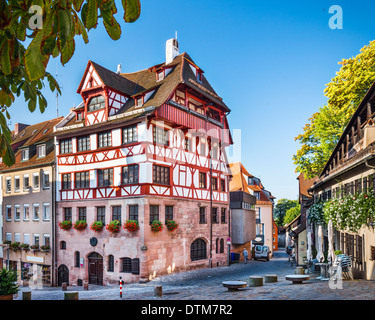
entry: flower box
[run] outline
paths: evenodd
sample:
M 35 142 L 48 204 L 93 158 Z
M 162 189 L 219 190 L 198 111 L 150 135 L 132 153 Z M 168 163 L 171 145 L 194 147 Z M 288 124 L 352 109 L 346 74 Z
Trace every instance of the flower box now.
M 40 249 L 38 244 L 34 244 L 30 246 L 30 249 L 34 251 L 38 251 Z
M 120 231 L 121 227 L 121 222 L 118 220 L 115 220 L 111 221 L 108 225 L 107 223 L 106 229 L 112 233 L 118 233 Z
M 135 231 L 139 230 L 139 226 L 138 221 L 134 220 L 127 220 L 123 227 L 124 229 L 130 232 L 137 232 Z
M 20 246 L 21 249 L 25 251 L 29 251 L 30 249 L 30 245 L 28 244 L 22 243 Z
M 151 231 L 155 232 L 159 232 L 163 230 L 164 228 L 164 226 L 161 221 L 157 220 L 154 220 L 151 224 Z
M 13 242 L 15 243 L 11 243 L 10 246 L 13 251 L 19 251 L 21 249 L 20 244 L 20 242 Z
M 87 222 L 84 220 L 78 220 L 74 223 L 73 227 L 74 229 L 79 231 L 84 230 L 87 226 Z
M 176 230 L 177 228 L 178 230 L 179 224 L 174 220 L 167 220 L 166 225 L 168 230 L 171 231 L 171 232 Z
M 95 232 L 100 232 L 103 228 L 104 225 L 102 221 L 95 221 L 91 224 L 90 229 L 91 230 Z
M 48 245 L 43 245 L 39 248 L 44 252 L 49 252 L 50 250 L 50 246 Z
M 70 230 L 72 226 L 72 222 L 68 220 L 66 220 L 61 222 L 60 221 L 59 226 L 60 228 L 65 231 Z

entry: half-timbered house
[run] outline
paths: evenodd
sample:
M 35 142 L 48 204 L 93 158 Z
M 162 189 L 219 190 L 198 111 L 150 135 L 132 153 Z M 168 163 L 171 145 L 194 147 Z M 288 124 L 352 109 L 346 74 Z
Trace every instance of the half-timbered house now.
M 88 62 L 77 91 L 83 99 L 55 128 L 57 151 L 57 222 L 85 220 L 89 226 L 82 230 L 57 230 L 57 259 L 59 284 L 66 282 L 79 284 L 83 281 L 103 285 L 118 281 L 120 275 L 125 282 L 143 281 L 161 274 L 205 267 L 214 267 L 227 263 L 227 251 L 223 243 L 228 234 L 228 165 L 224 148 L 232 143 L 226 116 L 230 110 L 210 85 L 201 69 L 187 53 L 178 54 L 178 44 L 176 39 L 167 40 L 166 62 L 132 73 L 113 72 L 92 61 Z M 121 228 L 118 233 L 112 233 L 104 227 L 101 231 L 95 232 L 89 228 L 94 221 L 101 221 L 106 226 L 117 219 L 123 227 L 127 220 L 137 220 L 140 230 L 133 232 Z M 152 221 L 159 221 L 165 226 L 160 232 L 151 231 Z M 177 231 L 169 231 L 166 224 L 169 219 L 179 224 Z

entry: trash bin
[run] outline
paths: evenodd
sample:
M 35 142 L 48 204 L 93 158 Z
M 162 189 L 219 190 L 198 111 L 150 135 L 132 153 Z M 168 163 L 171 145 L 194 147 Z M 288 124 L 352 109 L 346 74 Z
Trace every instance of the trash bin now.
M 235 257 L 235 253 L 233 252 L 231 252 L 231 261 L 234 261 Z

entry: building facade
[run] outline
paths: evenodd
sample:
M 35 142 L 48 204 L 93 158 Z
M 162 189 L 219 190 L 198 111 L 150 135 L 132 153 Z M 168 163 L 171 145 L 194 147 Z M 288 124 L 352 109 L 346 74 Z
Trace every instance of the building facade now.
M 20 282 L 36 284 L 42 286 L 51 286 L 53 282 L 53 268 L 54 254 L 53 249 L 54 227 L 54 186 L 53 179 L 55 167 L 55 157 L 53 140 L 53 128 L 62 118 L 50 120 L 34 125 L 28 125 L 17 124 L 13 135 L 12 147 L 15 152 L 15 164 L 10 167 L 4 165 L 0 167 L 1 172 L 3 221 L 3 227 L 2 231 L 3 243 L 7 245 L 4 250 L 3 257 L 4 265 L 18 272 Z
M 113 72 L 91 61 L 87 65 L 77 92 L 81 95 L 83 102 L 75 108 L 55 127 L 57 166 L 56 178 L 57 192 L 56 229 L 57 283 L 81 284 L 84 280 L 94 284 L 104 285 L 118 282 L 120 275 L 125 282 L 146 281 L 158 275 L 205 267 L 214 267 L 227 264 L 227 249 L 224 244 L 229 233 L 228 216 L 229 212 L 228 167 L 225 151 L 225 147 L 232 143 L 226 116 L 229 109 L 215 92 L 203 74 L 203 70 L 195 64 L 187 53 L 178 54 L 178 44 L 176 38 L 167 41 L 165 62 L 138 72 L 130 73 Z M 77 231 L 74 226 L 66 230 L 67 221 L 75 225 L 77 221 L 86 221 L 87 227 Z M 136 231 L 125 230 L 126 221 L 137 222 L 140 228 Z M 153 221 L 159 221 L 165 228 L 160 231 L 151 231 Z M 167 227 L 167 220 L 178 223 L 178 228 L 171 232 Z M 94 231 L 92 224 L 96 222 L 103 227 L 101 231 Z M 119 232 L 110 232 L 113 224 L 120 224 Z
M 314 196 L 314 201 L 326 201 L 334 198 L 338 199 L 342 198 L 346 195 L 357 195 L 362 192 L 373 193 L 375 189 L 375 128 L 374 124 L 375 116 L 375 101 L 374 97 L 375 89 L 375 84 L 373 84 L 357 108 L 344 131 L 323 170 L 308 192 Z M 335 250 L 339 250 L 348 255 L 352 256 L 353 262 L 353 274 L 355 278 L 361 278 L 371 280 L 375 280 L 375 233 L 373 227 L 363 226 L 355 232 L 345 229 L 338 229 L 335 231 L 334 246 Z M 327 250 L 327 241 L 325 241 L 324 250 Z M 315 240 L 316 242 L 317 232 L 315 232 Z M 354 211 L 349 213 L 353 215 Z

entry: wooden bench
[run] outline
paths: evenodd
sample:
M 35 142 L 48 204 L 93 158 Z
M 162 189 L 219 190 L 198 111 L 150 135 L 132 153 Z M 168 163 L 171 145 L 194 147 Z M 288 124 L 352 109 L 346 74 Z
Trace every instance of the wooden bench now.
M 222 283 L 224 287 L 228 288 L 228 291 L 237 291 L 241 288 L 245 288 L 247 285 L 247 283 L 243 281 L 224 281 Z
M 307 275 L 287 275 L 286 278 L 286 280 L 294 282 L 292 283 L 294 284 L 302 284 L 304 280 L 308 280 L 311 278 Z

